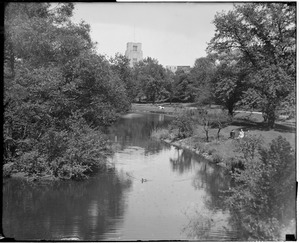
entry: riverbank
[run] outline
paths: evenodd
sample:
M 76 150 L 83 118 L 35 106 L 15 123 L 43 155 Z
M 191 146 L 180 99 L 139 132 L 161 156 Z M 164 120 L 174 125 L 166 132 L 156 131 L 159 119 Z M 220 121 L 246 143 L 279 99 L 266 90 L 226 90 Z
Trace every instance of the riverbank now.
M 79 180 L 87 179 L 96 172 L 109 170 L 114 166 L 109 163 L 107 158 L 119 149 L 119 145 L 111 142 L 107 139 L 104 140 L 102 140 L 102 145 L 92 149 L 97 149 L 98 155 L 100 157 L 93 157 L 91 154 L 91 150 L 87 147 L 80 151 L 83 155 L 81 161 L 77 162 L 72 161 L 62 161 L 62 165 L 51 163 L 38 164 L 36 165 L 28 159 L 27 164 L 22 163 L 22 161 L 16 159 L 12 162 L 10 162 L 3 164 L 2 171 L 2 175 L 3 179 L 13 178 L 16 179 L 20 179 L 32 182 L 38 181 L 39 182 L 49 181 L 70 180 L 70 179 Z M 98 138 L 99 142 L 101 138 Z M 71 156 L 68 153 L 67 156 Z M 75 146 L 74 150 L 77 148 Z M 52 167 L 56 166 L 56 168 Z
M 275 139 L 280 135 L 290 143 L 292 148 L 295 149 L 296 135 L 295 127 L 286 123 L 280 122 L 276 123 L 275 128 L 271 130 L 267 129 L 262 122 L 263 118 L 261 113 L 255 113 L 239 112 L 233 117 L 233 121 L 219 132 L 219 139 L 217 139 L 218 128 L 209 128 L 209 142 L 206 141 L 206 135 L 201 124 L 194 127 L 193 135 L 190 137 L 182 139 L 178 139 L 167 129 L 163 129 L 152 132 L 152 137 L 159 139 L 174 146 L 187 149 L 197 154 L 201 155 L 211 162 L 215 163 L 221 166 L 230 167 L 230 161 L 241 155 L 237 150 L 237 148 L 240 142 L 250 136 L 253 137 L 260 137 L 262 141 L 262 145 L 266 147 Z M 240 129 L 245 130 L 245 137 L 242 139 L 230 139 L 230 133 L 233 129 L 237 135 Z
M 187 149 L 197 154 L 201 155 L 211 162 L 213 162 L 221 166 L 226 167 L 226 163 L 231 159 L 241 155 L 241 154 L 236 151 L 236 145 L 242 140 L 238 139 L 230 139 L 229 137 L 230 131 L 235 130 L 239 130 L 240 126 L 231 125 L 221 130 L 219 140 L 216 139 L 217 129 L 211 129 L 210 134 L 211 136 L 209 142 L 206 142 L 205 133 L 199 127 L 193 136 L 187 138 L 174 141 L 169 138 L 161 138 L 162 141 L 181 148 Z M 292 148 L 295 148 L 295 133 L 287 132 L 271 131 L 267 131 L 255 130 L 253 129 L 248 131 L 244 139 L 248 136 L 254 136 L 258 137 L 261 136 L 264 146 L 267 146 L 271 141 L 279 136 L 283 137 L 291 144 Z M 168 131 L 159 131 L 162 133 L 166 133 Z

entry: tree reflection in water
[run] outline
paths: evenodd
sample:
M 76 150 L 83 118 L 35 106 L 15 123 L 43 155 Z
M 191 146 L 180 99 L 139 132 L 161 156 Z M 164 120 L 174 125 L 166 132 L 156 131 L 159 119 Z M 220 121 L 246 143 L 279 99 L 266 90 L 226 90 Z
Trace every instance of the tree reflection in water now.
M 228 172 L 224 169 L 225 168 L 215 166 L 213 167 L 206 163 L 202 163 L 202 165 L 195 175 L 195 176 L 192 183 L 195 189 L 201 189 L 203 188 L 209 194 L 211 198 L 210 202 L 207 206 L 212 209 L 218 208 L 220 209 L 224 209 L 225 207 L 222 196 L 223 196 L 223 192 L 229 188 L 230 180 Z
M 236 239 L 236 233 L 230 225 L 229 216 L 229 212 L 226 210 L 222 200 L 222 192 L 229 188 L 230 179 L 228 173 L 223 168 L 207 162 L 205 159 L 198 155 L 187 150 L 177 148 L 177 154 L 176 158 L 170 158 L 172 169 L 180 174 L 183 174 L 189 172 L 193 173 L 192 184 L 195 190 L 205 190 L 206 194 L 205 198 L 192 207 L 189 207 L 185 212 L 186 216 L 189 220 L 189 223 L 183 228 L 183 232 L 187 235 L 188 238 L 204 240 L 232 240 Z
M 3 229 L 5 237 L 12 237 L 18 240 L 39 239 L 58 240 L 64 238 L 77 238 L 81 240 L 104 240 L 104 233 L 113 232 L 117 228 L 116 224 L 121 223 L 125 208 L 124 192 L 131 187 L 131 180 L 125 175 L 113 172 L 100 174 L 88 180 L 77 182 L 73 181 L 57 182 L 53 182 L 45 184 L 35 185 L 30 184 L 22 180 L 12 180 L 3 186 Z
M 185 230 L 188 234 L 191 237 L 199 239 L 214 240 L 237 240 L 237 233 L 233 226 L 229 212 L 226 208 L 223 199 L 224 192 L 229 186 L 230 181 L 228 173 L 223 168 L 215 166 L 214 167 L 210 166 L 206 163 L 202 163 L 202 165 L 196 173 L 192 183 L 196 190 L 204 189 L 208 196 L 201 202 L 206 204 L 202 206 L 200 211 L 199 205 L 194 207 L 194 210 L 190 210 L 192 216 L 189 216 L 189 224 L 185 228 Z
M 145 155 L 157 153 L 164 148 L 165 145 L 163 143 L 149 139 L 152 131 L 160 127 L 167 127 L 172 118 L 164 115 L 150 114 L 145 115 L 141 114 L 129 114 L 124 117 L 120 118 L 118 122 L 108 129 L 108 133 L 113 134 L 112 141 L 116 142 L 120 145 L 120 149 L 123 150 L 129 146 L 137 146 L 141 147 L 145 149 Z M 130 115 L 134 115 L 138 116 L 133 119 Z
M 172 170 L 179 173 L 180 174 L 182 174 L 188 171 L 191 171 L 192 167 L 192 154 L 190 151 L 183 149 L 177 148 L 177 147 L 175 148 L 177 152 L 176 158 L 170 158 L 171 166 L 172 166 Z
M 182 230 L 187 236 L 190 239 L 205 241 L 230 241 L 237 240 L 237 235 L 236 231 L 234 231 L 230 225 L 230 218 L 229 214 L 221 210 L 215 209 L 209 209 L 206 205 L 210 203 L 210 199 L 203 198 L 203 200 L 193 207 L 187 209 L 185 213 L 187 218 L 189 219 L 189 222 Z

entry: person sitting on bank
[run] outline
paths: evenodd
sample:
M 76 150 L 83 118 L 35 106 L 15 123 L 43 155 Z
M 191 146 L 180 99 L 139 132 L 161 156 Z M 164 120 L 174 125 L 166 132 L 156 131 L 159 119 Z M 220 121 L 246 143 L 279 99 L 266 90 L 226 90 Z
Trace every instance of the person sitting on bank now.
M 235 138 L 235 131 L 233 129 L 230 133 L 230 138 L 233 139 Z
M 244 131 L 241 129 L 239 133 L 239 137 L 237 138 L 244 138 Z

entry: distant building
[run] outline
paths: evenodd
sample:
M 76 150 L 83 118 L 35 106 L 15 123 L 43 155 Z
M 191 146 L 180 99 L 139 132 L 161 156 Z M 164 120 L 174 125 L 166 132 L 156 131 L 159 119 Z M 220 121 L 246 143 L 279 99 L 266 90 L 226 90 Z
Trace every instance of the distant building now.
M 133 67 L 135 63 L 136 63 L 142 60 L 143 58 L 142 48 L 142 44 L 141 43 L 137 43 L 129 42 L 127 44 L 127 48 L 125 54 L 125 55 L 130 61 L 130 67 Z
M 174 74 L 177 70 L 177 66 L 172 66 L 168 65 L 167 64 L 166 69 L 172 71 Z
M 185 73 L 189 73 L 191 69 L 191 67 L 189 66 L 177 66 L 177 71 L 181 71 L 181 70 L 185 72 Z
M 174 73 L 176 73 L 176 71 L 180 71 L 181 70 L 185 72 L 185 73 L 189 73 L 191 69 L 191 67 L 189 66 L 172 66 L 168 65 L 167 67 L 166 65 L 166 69 L 167 69 L 173 72 Z

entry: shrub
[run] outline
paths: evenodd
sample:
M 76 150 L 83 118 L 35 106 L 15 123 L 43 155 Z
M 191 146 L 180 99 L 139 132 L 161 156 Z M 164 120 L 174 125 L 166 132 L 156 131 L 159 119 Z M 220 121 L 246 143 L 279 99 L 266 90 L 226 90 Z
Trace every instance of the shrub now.
M 237 158 L 230 158 L 228 159 L 227 159 L 225 163 L 228 170 L 229 170 L 234 173 L 237 170 L 244 170 L 245 166 L 244 168 L 244 162 L 241 160 Z
M 68 164 L 64 164 L 60 169 L 58 172 L 58 177 L 61 179 L 78 179 L 76 180 L 86 179 L 87 177 L 87 175 L 86 174 L 89 169 L 90 168 L 86 165 L 76 164 L 72 165 Z
M 51 175 L 57 178 L 64 179 L 83 179 L 87 177 L 88 173 L 97 168 L 105 167 L 106 155 L 111 153 L 110 145 L 111 144 L 106 137 L 100 130 L 91 128 L 81 114 L 77 113 L 73 113 L 72 116 L 65 120 L 64 123 L 65 130 L 61 130 L 53 128 L 49 129 L 39 140 L 32 140 L 31 144 L 33 145 L 31 151 L 25 152 L 21 151 L 18 159 L 14 166 L 18 170 L 26 173 L 31 176 Z
M 81 179 L 86 177 L 86 174 L 95 169 L 105 165 L 105 161 L 106 155 L 111 154 L 110 143 L 104 134 L 100 131 L 96 129 L 91 128 L 86 122 L 84 118 L 78 113 L 74 113 L 67 121 L 69 128 L 67 132 L 67 146 L 64 147 L 64 153 L 58 154 L 57 158 L 59 163 L 57 163 L 58 168 L 57 175 L 62 178 L 66 178 Z
M 234 181 L 233 185 L 225 196 L 225 202 L 231 211 L 234 222 L 241 232 L 245 232 L 243 240 L 278 240 L 280 236 L 280 228 L 284 226 L 282 222 L 288 222 L 295 217 L 295 199 L 296 192 L 295 161 L 295 152 L 284 138 L 280 137 L 272 141 L 269 148 L 262 148 L 257 145 L 257 140 L 253 137 L 246 141 L 240 141 L 240 147 L 243 154 L 242 158 L 244 169 L 237 169 L 232 174 Z
M 14 163 L 10 162 L 11 163 L 7 163 L 3 165 L 3 175 L 4 179 L 6 177 L 10 177 L 11 173 L 12 174 Z
M 186 114 L 180 114 L 173 120 L 169 126 L 169 130 L 175 134 L 175 138 L 181 139 L 186 138 L 192 136 L 194 128 L 193 127 L 193 122 L 190 116 Z
M 240 153 L 243 156 L 239 159 L 245 162 L 246 161 L 252 160 L 258 157 L 259 157 L 259 152 L 261 151 L 261 147 L 263 143 L 263 139 L 262 136 L 248 135 L 250 136 L 245 137 L 242 139 L 240 139 L 234 140 L 236 144 L 235 143 L 236 147 L 235 151 Z
M 273 140 L 270 145 L 270 149 L 263 149 L 260 153 L 262 162 L 265 170 L 263 175 L 264 177 L 265 184 L 268 185 L 268 190 L 266 193 L 271 201 L 277 203 L 272 203 L 270 211 L 270 214 L 276 218 L 289 217 L 293 216 L 295 212 L 293 209 L 295 209 L 296 180 L 295 168 L 296 164 L 296 156 L 295 152 L 287 140 L 281 136 L 277 137 L 279 138 Z
M 26 152 L 22 154 L 21 155 L 17 162 L 18 168 L 20 168 L 20 170 L 25 172 L 29 174 L 29 175 L 36 174 L 40 174 L 43 172 L 44 172 L 45 167 L 43 166 L 45 161 L 42 161 L 42 157 L 39 152 L 36 149 L 29 152 Z

